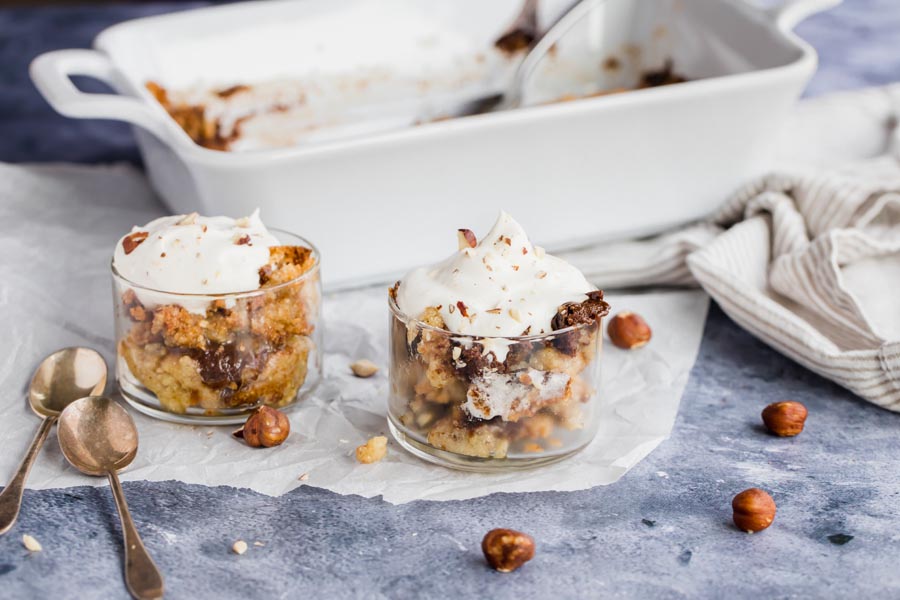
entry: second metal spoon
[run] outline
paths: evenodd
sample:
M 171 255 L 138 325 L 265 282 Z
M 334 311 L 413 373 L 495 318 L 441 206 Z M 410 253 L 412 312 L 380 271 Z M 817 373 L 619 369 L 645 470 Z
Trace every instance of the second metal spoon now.
M 58 436 L 61 449 L 65 457 L 75 468 L 88 475 L 108 477 L 122 525 L 125 550 L 125 579 L 127 587 L 132 596 L 141 600 L 161 598 L 164 590 L 163 578 L 142 542 L 130 514 L 117 472 L 130 464 L 136 455 L 138 446 L 138 432 L 130 415 L 117 403 L 105 397 L 93 396 L 80 399 L 69 405 L 60 415 Z
M 533 73 L 540 62 L 574 25 L 597 6 L 607 0 L 574 0 L 545 30 L 543 34 L 537 34 L 534 26 L 536 5 L 527 0 L 522 13 L 511 27 L 496 43 L 500 44 L 508 37 L 528 39 L 528 50 L 516 67 L 506 88 L 502 91 L 470 100 L 458 106 L 452 114 L 454 118 L 495 111 L 508 110 L 519 107 L 522 101 L 523 91 L 527 78 Z
M 32 378 L 28 396 L 30 407 L 43 421 L 16 473 L 0 495 L 0 534 L 6 533 L 16 521 L 20 508 L 26 480 L 31 467 L 47 436 L 64 408 L 72 402 L 83 397 L 102 393 L 106 385 L 107 365 L 102 356 L 91 348 L 73 347 L 59 350 L 43 360 Z

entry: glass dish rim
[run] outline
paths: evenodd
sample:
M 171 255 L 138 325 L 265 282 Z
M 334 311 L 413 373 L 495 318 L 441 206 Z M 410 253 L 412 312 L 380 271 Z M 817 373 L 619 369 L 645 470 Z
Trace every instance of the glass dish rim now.
M 148 292 L 176 297 L 188 298 L 231 299 L 251 296 L 273 292 L 310 278 L 320 270 L 321 262 L 321 255 L 317 247 L 305 237 L 281 229 L 273 228 L 268 230 L 274 234 L 286 234 L 298 240 L 312 251 L 314 262 L 312 267 L 297 277 L 270 287 L 262 287 L 252 290 L 208 294 L 176 292 L 166 291 L 136 283 L 122 275 L 115 266 L 115 253 L 110 261 L 110 269 L 114 278 L 133 288 Z
M 505 340 L 520 343 L 545 341 L 570 333 L 582 330 L 595 325 L 599 328 L 602 321 L 608 314 L 604 315 L 595 321 L 578 324 L 546 333 L 524 336 L 491 336 L 457 333 L 430 325 L 418 319 L 411 318 L 402 311 L 396 301 L 394 293 L 389 288 L 388 299 L 389 307 L 393 316 L 404 322 L 407 326 L 411 323 L 419 328 L 439 333 L 448 337 L 469 339 L 473 341 L 486 340 Z

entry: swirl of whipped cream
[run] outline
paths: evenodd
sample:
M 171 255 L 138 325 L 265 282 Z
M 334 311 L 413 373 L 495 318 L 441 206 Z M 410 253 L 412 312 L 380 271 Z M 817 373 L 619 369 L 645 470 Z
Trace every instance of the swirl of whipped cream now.
M 270 255 L 269 248 L 280 244 L 261 222 L 258 209 L 251 216 L 240 219 L 224 217 L 202 217 L 195 213 L 159 218 L 142 227 L 133 228 L 132 232 L 120 239 L 115 248 L 113 264 L 118 274 L 133 283 L 151 290 L 180 294 L 219 294 L 251 291 L 260 288 L 259 269 L 267 264 Z M 139 298 L 146 305 L 156 305 L 165 301 L 146 291 L 136 290 Z M 201 313 L 204 308 L 199 305 L 184 308 Z
M 545 253 L 542 248 L 532 245 L 522 227 L 507 213 L 501 212 L 491 231 L 476 245 L 465 244 L 452 256 L 436 265 L 417 268 L 403 278 L 397 290 L 396 300 L 401 311 L 411 318 L 419 318 L 428 307 L 437 307 L 448 330 L 454 333 L 483 337 L 511 337 L 552 332 L 551 322 L 561 305 L 571 302 L 581 302 L 587 299 L 586 293 L 598 289 L 588 282 L 579 270 L 565 261 Z M 490 347 L 498 361 L 505 360 L 505 350 L 493 344 L 484 344 L 486 353 Z

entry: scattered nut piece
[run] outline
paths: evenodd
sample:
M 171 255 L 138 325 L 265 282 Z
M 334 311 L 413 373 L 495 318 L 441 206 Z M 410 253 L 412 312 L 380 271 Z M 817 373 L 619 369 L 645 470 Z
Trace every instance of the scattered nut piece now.
M 794 401 L 783 401 L 768 405 L 762 412 L 762 419 L 766 427 L 773 433 L 778 436 L 787 437 L 792 437 L 797 435 L 803 431 L 808 412 L 806 408 L 802 403 Z
M 533 558 L 535 551 L 535 543 L 532 537 L 524 533 L 509 529 L 493 529 L 486 534 L 482 542 L 482 550 L 489 565 L 499 572 L 508 573 L 514 571 Z
M 607 330 L 610 339 L 615 346 L 625 349 L 636 349 L 645 345 L 650 341 L 652 334 L 651 329 L 643 318 L 638 314 L 628 311 L 622 311 L 614 316 L 610 321 Z
M 175 225 L 181 225 L 183 226 L 196 224 L 197 220 L 200 214 L 196 212 L 192 212 L 192 213 L 184 215 Z
M 149 232 L 139 231 L 130 234 L 123 238 L 122 243 L 125 254 L 128 255 L 144 241 L 149 237 Z
M 232 547 L 232 550 L 235 554 L 242 555 L 248 550 L 248 546 L 246 542 L 242 540 L 235 541 Z
M 240 85 L 234 85 L 220 90 L 216 92 L 216 95 L 221 98 L 227 98 L 233 95 L 250 89 L 250 86 L 246 85 L 238 84 Z
M 248 228 L 251 226 L 251 222 L 250 217 L 245 216 L 240 218 L 236 219 L 235 226 L 241 228 Z
M 307 473 L 302 473 L 298 478 L 299 481 L 305 481 L 309 480 L 309 474 Z
M 454 346 L 451 352 L 454 361 L 459 360 L 462 351 L 461 347 L 457 346 Z
M 257 547 L 264 547 L 265 545 L 263 542 L 259 541 L 255 541 L 253 545 Z
M 234 235 L 234 245 L 252 245 L 251 238 L 249 234 L 245 234 L 241 235 Z
M 363 464 L 369 464 L 380 461 L 387 454 L 387 438 L 384 436 L 377 436 L 370 439 L 363 445 L 356 448 L 356 457 L 359 462 Z
M 261 406 L 254 411 L 247 420 L 244 426 L 232 433 L 236 438 L 242 438 L 250 447 L 272 447 L 282 444 L 290 433 L 290 423 L 286 415 L 278 410 L 265 406 Z
M 41 552 L 42 548 L 41 544 L 32 536 L 25 533 L 22 537 L 22 542 L 24 546 L 28 551 L 33 552 Z
M 736 495 L 732 501 L 733 515 L 733 521 L 738 528 L 749 533 L 758 532 L 770 526 L 776 516 L 776 506 L 774 501 L 768 493 L 758 488 L 750 488 Z
M 466 248 L 475 248 L 477 245 L 477 239 L 475 235 L 471 230 L 467 229 L 458 229 L 458 237 L 459 249 L 462 250 Z
M 518 309 L 514 307 L 508 310 L 510 317 L 514 320 L 518 322 L 521 322 L 521 315 Z
M 544 248 L 540 246 L 534 246 L 534 252 L 537 258 L 539 259 L 543 259 L 546 254 L 546 252 Z
M 351 364 L 350 367 L 355 376 L 362 378 L 367 378 L 372 376 L 379 370 L 378 366 L 368 359 L 361 359 Z

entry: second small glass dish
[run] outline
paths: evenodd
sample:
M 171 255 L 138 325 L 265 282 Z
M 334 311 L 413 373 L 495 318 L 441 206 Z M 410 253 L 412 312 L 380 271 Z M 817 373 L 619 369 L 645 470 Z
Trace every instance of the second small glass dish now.
M 281 243 L 311 250 L 312 266 L 291 280 L 247 292 L 205 295 L 172 293 L 146 288 L 125 279 L 112 266 L 117 353 L 117 380 L 124 398 L 137 410 L 158 418 L 176 422 L 226 424 L 244 422 L 249 412 L 261 405 L 283 408 L 292 404 L 310 392 L 322 378 L 322 333 L 319 324 L 321 301 L 320 259 L 317 249 L 303 238 L 281 231 L 273 231 Z
M 572 455 L 588 445 L 597 433 L 600 395 L 601 319 L 545 334 L 524 337 L 490 338 L 457 334 L 408 317 L 400 310 L 392 293 L 390 299 L 390 394 L 388 404 L 389 427 L 397 441 L 416 456 L 444 466 L 471 471 L 502 471 L 547 465 Z M 503 362 L 494 361 L 492 352 L 502 347 Z

